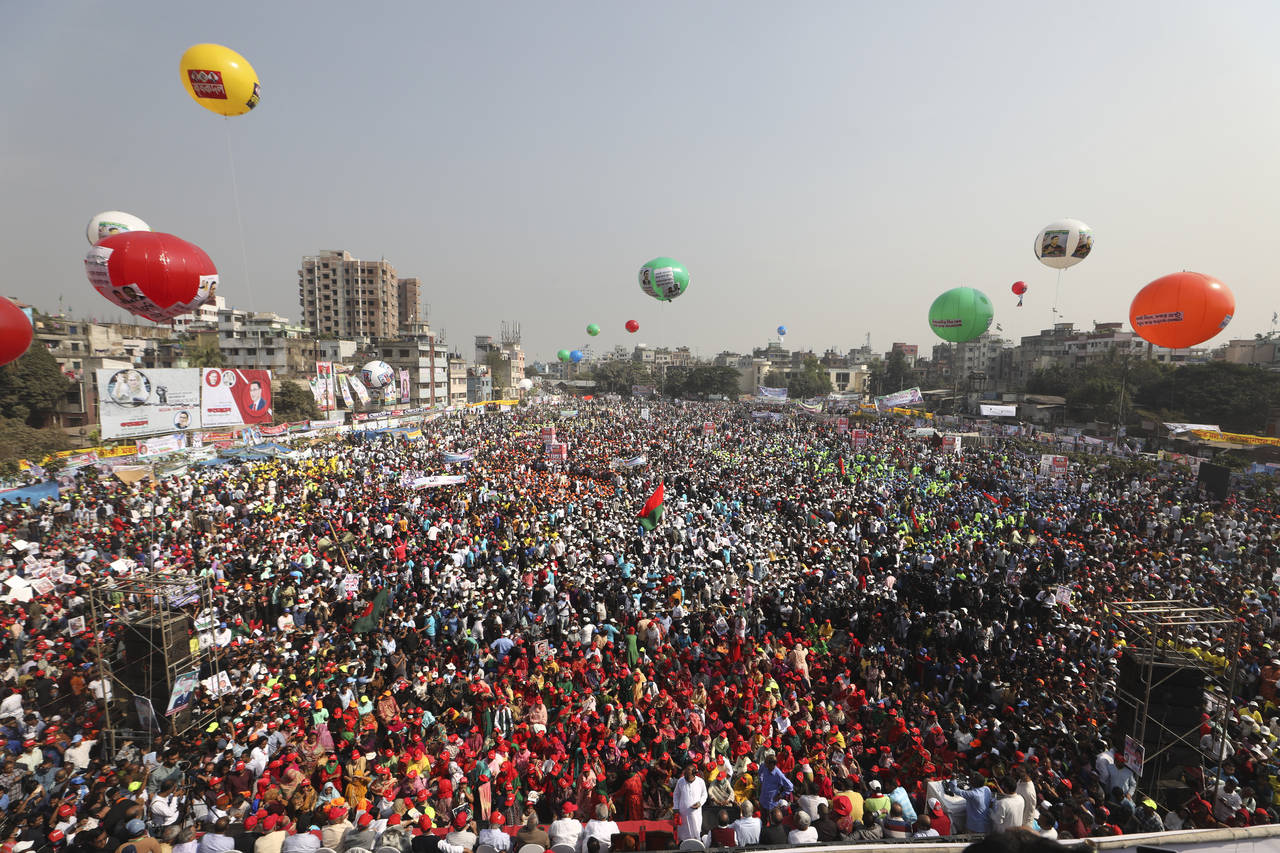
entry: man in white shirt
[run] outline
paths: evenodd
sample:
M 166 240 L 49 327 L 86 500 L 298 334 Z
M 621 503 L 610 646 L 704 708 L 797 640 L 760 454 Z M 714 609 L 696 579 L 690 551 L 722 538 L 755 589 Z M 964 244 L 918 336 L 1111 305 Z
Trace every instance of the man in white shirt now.
M 577 850 L 578 840 L 582 832 L 582 824 L 573 816 L 577 805 L 571 801 L 563 804 L 561 818 L 551 823 L 548 828 L 548 833 L 553 846 L 564 844 Z
M 815 844 L 819 841 L 816 829 L 812 827 L 808 814 L 802 811 L 797 811 L 794 816 L 796 827 L 788 833 L 788 843 L 792 845 Z
M 673 806 L 681 818 L 677 840 L 700 839 L 702 835 L 702 807 L 707 800 L 708 794 L 705 782 L 697 775 L 693 764 L 687 764 L 681 779 L 677 782 L 673 794 Z
M 749 798 L 741 802 L 740 809 L 741 817 L 732 824 L 738 844 L 743 847 L 755 845 L 759 843 L 761 828 L 761 820 L 754 816 L 755 805 Z
M 1007 780 L 1003 780 L 1004 784 L 1000 790 L 1000 794 L 991 808 L 992 832 L 1003 832 L 1021 828 L 1023 824 L 1025 802 L 1022 797 L 1013 790 L 1013 785 Z
M 618 824 L 609 818 L 609 807 L 602 803 L 596 806 L 596 814 L 586 825 L 584 830 L 580 836 L 578 849 L 579 853 L 586 853 L 588 841 L 592 838 L 596 838 L 599 844 L 600 853 L 609 853 L 613 835 L 620 832 Z
M 75 770 L 85 770 L 89 765 L 89 755 L 92 748 L 96 743 L 96 739 L 85 739 L 77 733 L 72 740 L 72 745 L 64 752 L 64 758 L 68 766 Z
M 1215 819 L 1225 823 L 1235 818 L 1242 805 L 1242 799 L 1233 781 L 1227 780 L 1215 799 L 1213 807 L 1213 815 Z
M 177 823 L 179 816 L 180 801 L 177 792 L 177 781 L 173 779 L 166 779 L 162 784 L 159 790 L 151 802 L 149 808 L 152 827 L 156 830 L 155 834 L 159 836 L 161 830 Z
M 15 719 L 20 719 L 24 717 L 23 704 L 23 696 L 20 688 L 12 687 L 10 693 L 0 703 L 0 719 L 11 717 Z
M 488 826 L 478 834 L 477 845 L 488 845 L 499 851 L 509 851 L 511 844 L 511 837 L 502 829 L 505 819 L 501 811 L 495 808 L 491 813 Z

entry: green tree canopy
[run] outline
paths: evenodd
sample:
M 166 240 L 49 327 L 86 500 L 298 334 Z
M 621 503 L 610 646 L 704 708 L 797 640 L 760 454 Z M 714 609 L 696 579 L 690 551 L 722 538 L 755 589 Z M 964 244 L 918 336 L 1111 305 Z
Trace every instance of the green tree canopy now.
M 1185 421 L 1219 424 L 1226 431 L 1257 434 L 1264 431 L 1270 411 L 1280 403 L 1280 374 L 1260 368 L 1222 362 L 1180 366 L 1174 371 L 1163 371 L 1142 383 L 1136 395 L 1139 404 Z
M 23 459 L 37 463 L 50 453 L 67 449 L 70 443 L 68 437 L 62 430 L 55 428 L 34 428 L 22 420 L 7 418 L 0 418 L 0 473 L 11 475 L 18 471 L 17 461 Z
M 793 371 L 788 384 L 788 396 L 792 399 L 805 399 L 830 393 L 832 388 L 829 372 L 822 366 L 816 356 L 810 354 L 805 358 L 804 367 L 799 371 Z
M 632 385 L 646 385 L 653 384 L 653 378 L 648 366 L 644 363 L 627 360 L 616 360 L 595 365 L 591 376 L 597 385 L 597 390 L 603 393 L 616 393 L 629 396 Z
M 47 348 L 37 342 L 15 361 L 0 368 L 0 417 L 15 419 L 37 428 L 47 425 L 58 404 L 63 401 L 72 388 L 72 381 L 62 374 L 58 364 Z
M 190 367 L 207 368 L 220 368 L 226 366 L 225 358 L 216 341 L 204 337 L 197 343 L 193 343 L 186 352 L 186 359 Z
M 713 394 L 736 400 L 740 392 L 738 371 L 732 367 L 703 365 L 691 367 L 670 367 L 666 370 L 662 384 L 662 391 L 665 395 L 704 398 Z
M 275 423 L 294 422 L 319 418 L 319 413 L 314 396 L 309 388 L 287 380 L 281 382 L 278 388 L 273 391 L 272 408 Z

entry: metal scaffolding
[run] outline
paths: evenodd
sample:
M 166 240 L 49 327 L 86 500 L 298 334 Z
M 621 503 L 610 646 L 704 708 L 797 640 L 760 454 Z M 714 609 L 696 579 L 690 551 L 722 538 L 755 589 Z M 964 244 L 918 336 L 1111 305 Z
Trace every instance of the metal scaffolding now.
M 98 676 L 110 689 L 111 701 L 105 701 L 103 734 L 107 747 L 113 750 L 121 739 L 149 745 L 158 735 L 179 735 L 210 722 L 216 716 L 212 708 L 202 709 L 194 695 L 188 709 L 166 716 L 167 705 L 156 708 L 154 700 L 162 696 L 165 703 L 180 675 L 198 670 L 203 680 L 222 671 L 222 655 L 212 641 L 212 625 L 200 625 L 201 614 L 211 620 L 212 588 L 210 578 L 140 570 L 127 576 L 107 578 L 90 589 L 89 602 L 94 634 L 106 638 L 97 659 Z M 147 726 L 137 710 L 140 704 L 150 705 L 155 727 Z M 130 642 L 146 663 L 125 660 L 125 650 Z M 140 719 L 137 729 L 130 724 L 130 716 Z M 126 700 L 134 705 L 133 712 L 121 703 Z
M 1192 750 L 1202 759 L 1209 757 L 1220 766 L 1226 757 L 1227 739 L 1226 734 L 1239 675 L 1239 654 L 1243 628 L 1241 622 L 1220 608 L 1198 606 L 1184 600 L 1109 601 L 1108 606 L 1126 635 L 1128 646 L 1125 653 L 1136 662 L 1139 676 L 1136 689 L 1131 691 L 1122 683 L 1117 683 L 1117 695 L 1135 708 L 1134 730 L 1130 733 L 1137 742 L 1146 745 L 1153 731 L 1160 746 L 1145 755 L 1143 778 L 1165 779 L 1170 749 L 1178 745 Z M 1216 687 L 1220 688 L 1224 700 L 1204 711 L 1217 723 L 1221 745 L 1217 756 L 1205 756 L 1200 747 L 1200 719 L 1191 727 L 1172 727 L 1152 713 L 1152 693 L 1179 673 L 1189 670 L 1203 673 L 1206 696 Z M 1208 629 L 1222 648 L 1219 656 L 1230 662 L 1225 668 L 1191 653 L 1192 641 L 1191 629 Z M 1200 705 L 1208 704 L 1201 698 Z

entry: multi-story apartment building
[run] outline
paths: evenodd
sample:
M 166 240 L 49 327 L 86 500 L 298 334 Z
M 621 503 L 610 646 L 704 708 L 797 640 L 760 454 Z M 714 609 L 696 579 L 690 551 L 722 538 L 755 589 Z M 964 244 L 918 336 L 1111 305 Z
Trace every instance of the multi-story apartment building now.
M 450 355 L 446 346 L 429 333 L 419 333 L 413 337 L 380 342 L 376 348 L 378 358 L 388 363 L 396 372 L 397 383 L 402 369 L 408 370 L 410 377 L 410 405 L 414 407 L 442 408 L 450 404 L 451 394 L 450 367 Z M 420 328 L 424 324 L 415 324 Z
M 325 250 L 316 255 L 304 257 L 298 271 L 298 292 L 304 325 L 319 338 L 390 339 L 398 335 L 401 322 L 402 288 L 394 266 L 386 260 L 368 261 L 357 259 L 344 250 Z M 414 307 L 416 312 L 417 288 L 414 284 Z
M 448 406 L 464 406 L 468 401 L 468 365 L 464 357 L 459 353 L 450 353 L 448 357 L 448 373 L 449 385 Z
M 272 312 L 251 312 L 238 309 L 224 308 L 219 312 L 217 329 L 219 346 L 226 366 L 241 369 L 262 369 L 272 371 L 274 377 L 306 376 L 313 372 L 319 349 L 317 341 L 310 336 L 308 329 Z

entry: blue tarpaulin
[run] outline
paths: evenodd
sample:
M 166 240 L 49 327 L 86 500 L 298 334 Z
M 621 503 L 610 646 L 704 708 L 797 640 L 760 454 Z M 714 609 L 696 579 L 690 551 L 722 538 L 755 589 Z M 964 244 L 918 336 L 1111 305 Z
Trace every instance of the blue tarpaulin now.
M 19 503 L 26 502 L 37 503 L 45 499 L 57 499 L 60 495 L 57 481 L 47 481 L 38 484 L 17 489 L 0 491 L 0 502 L 10 502 Z

